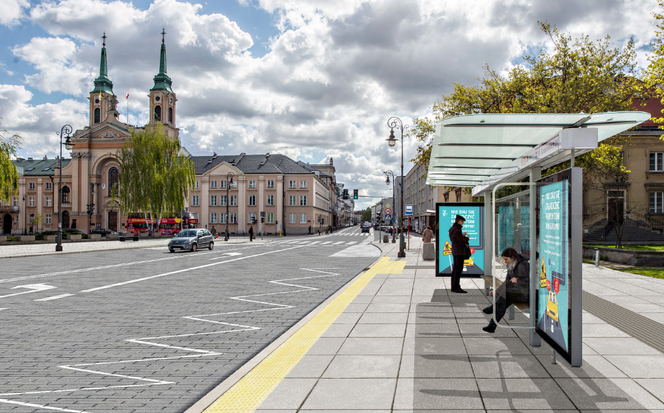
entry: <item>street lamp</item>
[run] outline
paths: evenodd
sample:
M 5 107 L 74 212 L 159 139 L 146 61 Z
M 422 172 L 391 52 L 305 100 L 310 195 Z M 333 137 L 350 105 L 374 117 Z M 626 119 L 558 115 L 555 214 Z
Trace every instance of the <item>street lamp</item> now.
M 234 175 L 232 171 L 227 174 L 227 180 L 226 185 L 227 189 L 226 208 L 226 225 L 225 236 L 224 240 L 227 241 L 229 240 L 229 217 L 230 219 L 229 210 L 230 199 L 229 194 L 229 189 L 233 182 L 233 180 L 232 176 Z
M 62 149 L 63 143 L 62 139 L 64 134 L 66 133 L 66 140 L 64 144 L 67 150 L 71 150 L 73 148 L 73 144 L 70 139 L 70 134 L 72 133 L 73 129 L 68 123 L 61 128 L 60 134 L 60 145 L 59 170 L 59 181 L 58 214 L 58 232 L 56 242 L 57 240 L 55 251 L 58 252 L 62 251 L 62 242 L 61 244 L 62 236 L 62 178 Z
M 394 128 L 399 127 L 401 134 L 401 180 L 403 181 L 404 172 L 403 151 L 404 129 L 409 127 L 403 125 L 402 121 L 397 117 L 392 117 L 388 119 L 387 124 L 391 129 L 389 137 L 387 141 L 390 147 L 395 147 L 397 140 L 394 135 Z M 399 212 L 399 219 L 400 227 L 403 228 L 403 218 L 404 203 L 403 184 L 401 184 L 400 201 L 401 206 Z M 406 256 L 405 251 L 404 231 L 402 229 L 400 233 L 400 243 L 398 257 L 402 258 Z
M 395 187 L 396 181 L 394 173 L 390 170 L 388 170 L 383 172 L 386 176 L 386 184 L 389 185 L 390 183 L 390 175 L 392 176 L 393 190 L 393 201 L 392 205 L 394 209 L 393 213 L 397 211 L 395 206 L 396 202 Z M 396 230 L 393 231 L 392 243 L 396 243 Z M 392 218 L 392 222 L 396 222 L 395 218 Z M 394 225 L 393 228 L 394 230 Z

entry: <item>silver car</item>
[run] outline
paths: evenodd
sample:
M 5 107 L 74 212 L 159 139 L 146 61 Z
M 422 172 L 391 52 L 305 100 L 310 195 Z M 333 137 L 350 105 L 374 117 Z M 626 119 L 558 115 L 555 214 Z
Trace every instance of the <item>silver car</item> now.
M 177 249 L 188 251 L 195 251 L 200 248 L 209 248 L 211 251 L 214 247 L 214 236 L 206 229 L 185 229 L 180 232 L 173 238 L 169 241 L 168 246 L 169 251 L 173 253 Z

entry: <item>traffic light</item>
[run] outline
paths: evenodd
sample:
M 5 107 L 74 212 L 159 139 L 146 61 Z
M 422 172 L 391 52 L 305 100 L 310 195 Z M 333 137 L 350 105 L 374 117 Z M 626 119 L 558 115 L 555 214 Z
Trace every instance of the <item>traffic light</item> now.
M 252 218 L 252 224 L 256 224 L 257 222 L 257 220 L 255 216 L 253 217 Z
M 343 189 L 343 199 L 349 199 L 349 193 L 348 189 Z
M 354 189 L 353 196 L 354 198 L 352 199 L 358 199 L 358 189 Z
M 94 213 L 94 208 L 95 204 L 93 203 L 89 204 L 87 204 L 87 211 L 88 215 L 93 215 Z
M 263 217 L 261 217 L 261 223 L 264 223 L 265 222 L 265 218 Z

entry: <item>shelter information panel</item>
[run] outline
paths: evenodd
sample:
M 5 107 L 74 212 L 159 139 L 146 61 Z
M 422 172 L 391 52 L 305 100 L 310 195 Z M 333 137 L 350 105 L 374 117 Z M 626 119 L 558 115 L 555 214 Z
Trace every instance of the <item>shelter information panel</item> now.
M 437 276 L 451 276 L 453 260 L 452 247 L 449 235 L 449 230 L 454 223 L 456 215 L 464 216 L 465 220 L 462 231 L 467 232 L 472 255 L 469 259 L 465 261 L 462 276 L 480 276 L 484 274 L 484 203 L 436 203 L 436 216 L 438 224 L 436 231 L 436 272 Z

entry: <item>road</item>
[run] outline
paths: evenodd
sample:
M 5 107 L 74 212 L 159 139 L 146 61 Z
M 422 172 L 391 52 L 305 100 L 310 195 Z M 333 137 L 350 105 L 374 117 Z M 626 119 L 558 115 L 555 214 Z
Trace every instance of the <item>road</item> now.
M 377 259 L 380 252 L 368 243 L 374 238 L 354 227 L 326 236 L 289 237 L 238 245 L 217 244 L 215 250 L 170 254 L 164 247 L 5 259 L 0 259 L 0 317 L 3 332 L 0 338 L 0 411 L 33 412 L 182 412 Z

